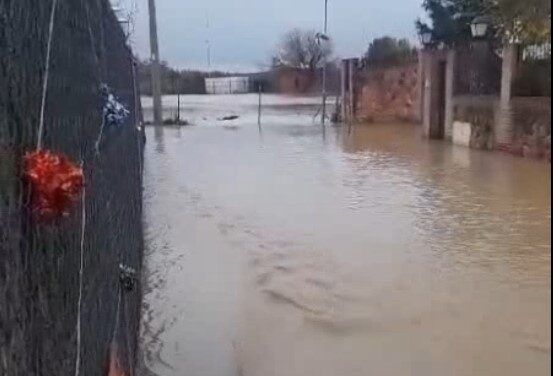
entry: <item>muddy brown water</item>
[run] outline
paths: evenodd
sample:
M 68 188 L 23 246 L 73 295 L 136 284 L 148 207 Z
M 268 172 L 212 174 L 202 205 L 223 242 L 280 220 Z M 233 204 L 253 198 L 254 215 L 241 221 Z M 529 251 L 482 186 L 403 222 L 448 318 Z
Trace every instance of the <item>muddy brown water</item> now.
M 266 97 L 262 129 L 257 126 L 257 96 L 183 97 L 183 116 L 197 125 L 183 128 L 148 129 L 145 162 L 146 287 L 143 313 L 142 350 L 144 362 L 151 373 L 161 376 L 209 376 L 546 375 L 551 372 L 550 165 L 497 153 L 481 152 L 423 139 L 416 125 L 384 125 L 327 127 L 325 132 L 313 119 L 317 102 L 308 98 Z M 227 115 L 241 116 L 227 123 L 216 120 Z

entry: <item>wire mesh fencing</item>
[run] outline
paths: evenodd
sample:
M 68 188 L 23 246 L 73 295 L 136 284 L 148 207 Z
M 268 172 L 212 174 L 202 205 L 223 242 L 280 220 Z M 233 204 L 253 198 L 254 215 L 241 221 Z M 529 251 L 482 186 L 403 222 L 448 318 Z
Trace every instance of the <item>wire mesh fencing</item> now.
M 37 375 L 103 375 L 110 361 L 109 350 L 115 344 L 120 350 L 120 365 L 131 372 L 136 352 L 139 321 L 140 289 L 121 288 L 121 264 L 133 270 L 140 270 L 143 247 L 142 220 L 142 159 L 143 131 L 138 128 L 140 109 L 134 74 L 134 59 L 108 0 L 58 0 L 53 27 L 47 95 L 43 97 L 43 89 L 53 0 L 0 0 L 0 376 Z M 45 222 L 37 219 L 32 213 L 30 187 L 23 177 L 25 153 L 36 150 L 42 98 L 45 98 L 43 148 L 66 156 L 84 169 L 85 195 L 72 206 L 69 215 Z M 105 126 L 101 90 L 104 83 L 130 112 L 128 118 L 120 126 Z

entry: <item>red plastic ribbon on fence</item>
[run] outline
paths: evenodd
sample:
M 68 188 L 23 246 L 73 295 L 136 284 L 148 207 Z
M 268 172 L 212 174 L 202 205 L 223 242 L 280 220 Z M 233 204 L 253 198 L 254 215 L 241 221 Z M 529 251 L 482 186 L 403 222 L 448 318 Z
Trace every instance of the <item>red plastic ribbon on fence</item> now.
M 63 155 L 54 153 L 46 150 L 39 150 L 25 154 L 25 170 L 24 175 L 30 186 L 31 192 L 31 204 L 34 212 L 42 219 L 52 219 L 61 216 L 68 216 L 71 207 L 77 200 L 84 184 L 83 168 L 75 164 Z

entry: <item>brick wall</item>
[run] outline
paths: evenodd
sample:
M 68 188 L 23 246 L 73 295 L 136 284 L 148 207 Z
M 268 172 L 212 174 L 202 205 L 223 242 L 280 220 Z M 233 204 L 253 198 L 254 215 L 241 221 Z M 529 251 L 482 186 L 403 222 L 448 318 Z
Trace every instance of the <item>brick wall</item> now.
M 491 96 L 456 96 L 454 100 L 453 109 L 454 107 L 453 127 L 463 127 L 470 123 L 470 141 L 468 146 L 472 148 L 492 150 L 499 147 L 503 150 L 513 154 L 526 157 L 551 160 L 551 99 L 547 97 L 516 97 L 511 100 L 507 111 L 510 124 L 510 135 L 508 144 L 497 145 L 495 132 L 499 122 L 507 121 L 501 114 L 499 103 L 499 98 Z
M 495 117 L 496 109 L 498 106 L 498 98 L 493 96 L 456 96 L 453 101 L 453 133 L 456 134 L 459 127 L 463 127 L 468 124 L 470 127 L 469 137 L 467 146 L 477 149 L 484 149 L 489 150 L 493 149 Z M 454 143 L 460 143 L 453 139 Z
M 305 70 L 286 68 L 280 68 L 274 73 L 274 77 L 276 89 L 277 92 L 285 94 L 306 94 L 314 92 L 316 90 L 317 80 L 316 72 Z
M 516 97 L 511 101 L 512 105 L 513 121 L 513 140 L 512 151 L 516 154 L 534 158 L 545 158 L 551 160 L 551 97 Z
M 415 122 L 419 121 L 420 114 L 419 104 L 421 92 L 420 88 L 418 68 L 418 64 L 409 64 L 411 65 L 376 69 L 358 73 L 356 116 L 359 121 L 368 122 L 393 122 L 398 121 Z

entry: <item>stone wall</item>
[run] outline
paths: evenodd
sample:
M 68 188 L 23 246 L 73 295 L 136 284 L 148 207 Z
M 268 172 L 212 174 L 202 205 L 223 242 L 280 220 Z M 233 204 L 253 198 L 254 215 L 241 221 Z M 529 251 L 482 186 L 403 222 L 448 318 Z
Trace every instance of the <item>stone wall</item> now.
M 498 98 L 489 96 L 459 96 L 453 98 L 453 135 L 459 134 L 458 128 L 464 128 L 466 124 L 470 124 L 470 135 L 468 138 L 468 145 L 472 148 L 489 150 L 493 149 L 494 137 L 495 111 L 498 105 Z M 458 144 L 466 144 L 466 142 L 458 142 L 454 139 L 453 141 Z
M 513 117 L 513 133 L 512 152 L 526 157 L 537 158 L 545 158 L 551 160 L 551 97 L 516 97 L 511 101 Z
M 550 90 L 528 91 L 540 93 L 543 97 L 514 97 L 521 84 L 519 76 L 513 83 L 520 56 L 517 45 L 504 45 L 501 57 L 486 43 L 475 43 L 469 48 L 461 47 L 454 50 L 423 50 L 419 57 L 421 64 L 421 80 L 424 84 L 424 93 L 422 107 L 423 126 L 426 137 L 450 139 L 456 144 L 478 149 L 497 150 L 527 157 L 551 159 L 551 105 Z M 542 89 L 550 83 L 550 73 L 536 70 L 533 74 L 535 80 L 542 78 Z M 392 103 L 400 112 L 402 109 L 401 103 Z M 523 84 L 532 86 L 532 82 L 525 80 Z M 364 106 L 372 110 L 377 106 Z M 442 83 L 445 76 L 445 89 Z M 376 98 L 371 102 L 378 102 Z
M 418 64 L 410 64 L 410 65 L 377 69 L 358 73 L 356 92 L 357 101 L 356 108 L 356 117 L 358 121 L 367 122 L 393 122 L 397 121 L 416 122 L 420 121 L 420 110 L 419 106 L 421 93 L 419 79 L 419 75 Z
M 516 97 L 511 100 L 509 112 L 510 130 L 509 145 L 497 145 L 496 140 L 496 129 L 505 118 L 500 116 L 499 98 L 495 97 L 475 96 L 459 96 L 454 98 L 454 111 L 453 120 L 454 136 L 467 133 L 461 130 L 470 124 L 470 133 L 468 145 L 472 148 L 490 150 L 498 148 L 516 155 L 533 158 L 543 158 L 551 160 L 551 99 L 546 97 Z M 459 135 L 458 139 L 454 138 L 453 142 L 460 145 L 467 144 Z

